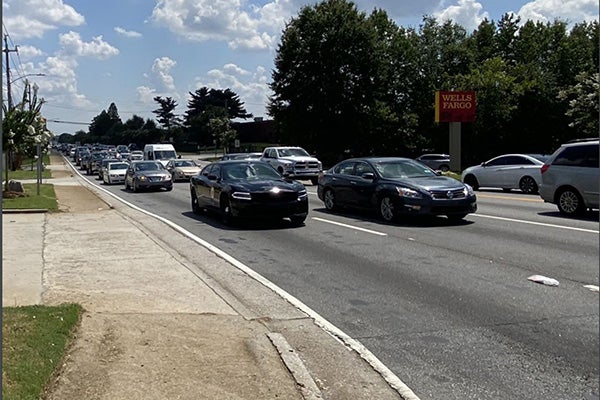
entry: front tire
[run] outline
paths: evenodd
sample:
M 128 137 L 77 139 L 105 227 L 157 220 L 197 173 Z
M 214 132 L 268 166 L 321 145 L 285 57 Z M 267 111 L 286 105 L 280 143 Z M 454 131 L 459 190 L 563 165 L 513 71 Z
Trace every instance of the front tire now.
M 310 179 L 312 185 L 314 186 L 318 185 L 318 178 L 316 177 L 314 177 Z
M 379 204 L 379 214 L 382 219 L 387 222 L 393 221 L 396 217 L 396 213 L 393 201 L 390 197 L 386 196 L 380 199 Z
M 293 226 L 299 226 L 303 224 L 306 219 L 306 216 L 291 216 L 290 219 Z
M 528 194 L 534 194 L 538 192 L 538 186 L 536 182 L 533 178 L 529 176 L 524 176 L 526 177 L 522 177 L 519 183 L 519 187 L 522 192 Z
M 585 212 L 586 208 L 584 204 L 583 200 L 581 196 L 575 189 L 570 188 L 566 188 L 561 190 L 557 196 L 557 206 L 561 214 L 568 216 L 572 216 L 581 215 Z
M 465 214 L 453 214 L 447 215 L 448 220 L 452 222 L 459 222 L 463 220 L 468 214 L 464 213 Z
M 223 222 L 227 225 L 231 225 L 234 221 L 234 217 L 232 213 L 230 199 L 225 196 L 224 195 L 221 199 L 220 204 L 221 213 Z
M 199 205 L 197 196 L 194 189 L 192 189 L 191 192 L 191 204 L 192 210 L 194 214 L 199 215 L 201 212 Z

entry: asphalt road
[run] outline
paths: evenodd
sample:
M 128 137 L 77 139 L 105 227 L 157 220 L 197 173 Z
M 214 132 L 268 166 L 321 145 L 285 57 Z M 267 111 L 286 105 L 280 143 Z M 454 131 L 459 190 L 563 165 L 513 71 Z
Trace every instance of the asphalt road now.
M 598 399 L 599 311 L 598 294 L 584 285 L 598 285 L 598 212 L 579 219 L 561 218 L 554 205 L 544 204 L 538 196 L 489 190 L 477 192 L 479 211 L 467 217 L 463 224 L 451 224 L 443 218 L 386 224 L 367 214 L 330 214 L 316 196 L 316 187 L 308 185 L 310 213 L 305 226 L 294 228 L 286 222 L 271 224 L 244 224 L 232 228 L 223 225 L 216 215 L 195 216 L 190 209 L 189 183 L 176 183 L 173 192 L 130 193 L 121 186 L 101 186 L 134 204 L 171 220 L 246 264 L 303 302 L 353 338 L 358 339 L 422 399 Z M 531 282 L 527 278 L 535 273 L 557 279 L 561 286 L 551 287 Z

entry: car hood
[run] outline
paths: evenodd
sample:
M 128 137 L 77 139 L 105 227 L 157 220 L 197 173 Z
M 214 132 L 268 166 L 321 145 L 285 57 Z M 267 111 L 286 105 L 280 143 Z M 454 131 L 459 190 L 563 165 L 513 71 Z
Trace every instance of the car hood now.
M 109 170 L 109 173 L 114 174 L 125 174 L 127 170 L 127 168 L 123 169 L 113 169 Z
M 189 166 L 191 167 L 176 167 L 175 170 L 186 173 L 197 172 L 200 170 L 200 167 L 193 167 Z
M 305 189 L 301 183 L 292 181 L 288 181 L 281 179 L 283 180 L 272 180 L 250 181 L 237 181 L 231 183 L 231 187 L 235 190 L 242 190 L 250 192 L 267 192 L 271 190 L 276 187 L 283 191 L 297 191 Z
M 146 177 L 155 176 L 166 176 L 170 175 L 170 173 L 163 171 L 139 171 L 135 174 L 138 176 L 148 176 Z
M 295 162 L 299 161 L 303 161 L 318 162 L 318 159 L 314 157 L 306 156 L 284 156 L 278 158 L 280 159 L 292 161 L 296 161 Z
M 417 189 L 423 189 L 428 191 L 437 190 L 453 190 L 462 189 L 466 186 L 461 182 L 453 178 L 442 176 L 436 176 L 434 177 L 413 178 L 407 179 L 394 179 L 396 180 L 387 179 L 388 182 Z

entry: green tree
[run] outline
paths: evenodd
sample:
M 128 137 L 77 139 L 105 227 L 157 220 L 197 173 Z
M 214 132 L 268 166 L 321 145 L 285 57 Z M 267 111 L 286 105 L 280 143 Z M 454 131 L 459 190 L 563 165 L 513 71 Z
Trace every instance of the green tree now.
M 220 146 L 223 150 L 224 153 L 227 153 L 230 146 L 237 137 L 237 132 L 231 128 L 231 123 L 227 114 L 227 112 L 224 108 L 212 106 L 205 110 L 204 117 L 206 119 L 205 128 L 207 132 L 213 139 L 216 146 Z
M 559 92 L 559 99 L 568 101 L 568 109 L 565 115 L 571 118 L 570 126 L 575 128 L 579 136 L 584 137 L 597 137 L 598 133 L 600 116 L 600 100 L 599 95 L 600 91 L 599 72 L 591 74 L 586 72 L 581 72 L 576 78 L 577 84 Z
M 180 122 L 179 119 L 174 112 L 177 106 L 177 101 L 169 97 L 163 98 L 159 96 L 154 97 L 154 101 L 159 104 L 159 108 L 152 111 L 155 115 L 156 113 L 158 122 L 169 132 L 172 127 L 179 125 Z

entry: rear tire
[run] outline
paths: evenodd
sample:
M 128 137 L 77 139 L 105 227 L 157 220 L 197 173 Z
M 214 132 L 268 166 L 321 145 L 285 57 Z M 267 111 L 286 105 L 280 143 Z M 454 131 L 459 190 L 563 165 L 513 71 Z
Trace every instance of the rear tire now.
M 472 190 L 477 190 L 479 189 L 479 185 L 478 181 L 476 177 L 472 175 L 466 175 L 463 182 L 469 185 L 474 189 Z
M 335 195 L 332 189 L 326 189 L 323 195 L 323 199 L 325 207 L 328 211 L 335 211 L 338 207 L 336 203 L 335 196 Z
M 556 204 L 561 214 L 568 216 L 575 216 L 582 215 L 586 210 L 583 200 L 581 196 L 575 189 L 570 188 L 566 188 L 561 190 L 557 196 Z
M 447 165 L 441 165 L 439 169 L 443 172 L 448 172 L 449 170 L 449 166 Z

